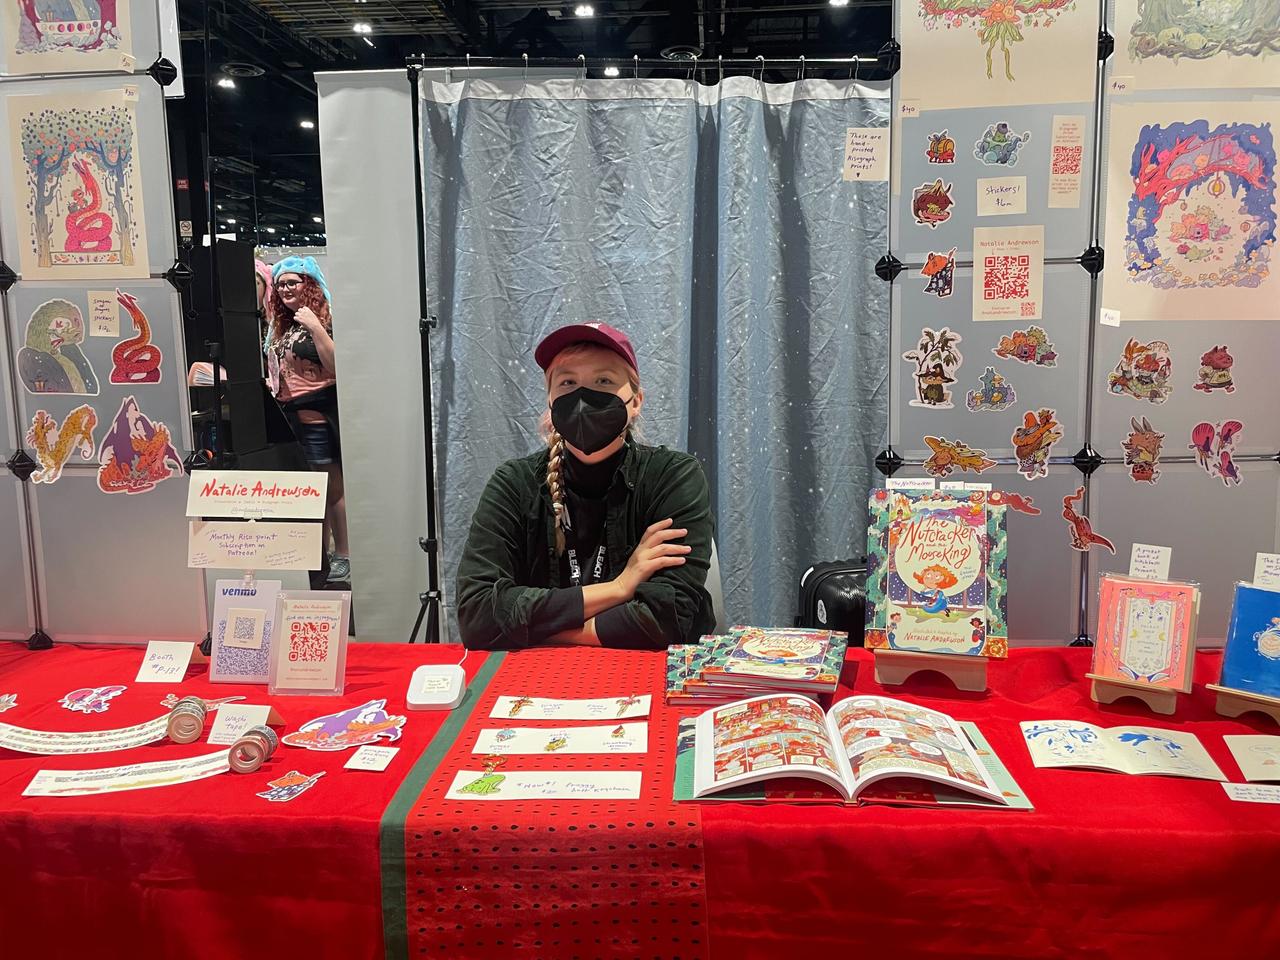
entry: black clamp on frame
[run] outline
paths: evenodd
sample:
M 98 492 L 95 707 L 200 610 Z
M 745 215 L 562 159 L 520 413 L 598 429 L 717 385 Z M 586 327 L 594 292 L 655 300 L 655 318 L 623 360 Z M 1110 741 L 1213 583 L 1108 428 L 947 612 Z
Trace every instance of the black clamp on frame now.
M 174 64 L 165 57 L 159 57 L 145 72 L 163 88 L 167 87 L 176 81 L 178 72 Z
M 903 466 L 904 461 L 890 445 L 875 457 L 875 467 L 886 477 L 890 477 Z
M 204 450 L 193 450 L 182 462 L 182 466 L 185 473 L 189 475 L 196 471 L 210 468 L 213 464 Z
M 5 463 L 6 468 L 21 481 L 25 483 L 36 470 L 40 469 L 39 464 L 31 458 L 25 449 L 19 448 Z
M 1079 262 L 1083 269 L 1092 276 L 1096 276 L 1103 270 L 1105 261 L 1105 253 L 1103 248 L 1099 246 L 1093 246 L 1088 248 L 1080 255 Z
M 892 283 L 900 273 L 905 269 L 904 264 L 890 252 L 880 258 L 875 265 L 875 273 L 881 280 Z
M 194 274 L 190 267 L 180 261 L 176 261 L 173 265 L 160 276 L 175 289 L 179 291 L 184 287 L 191 283 L 194 278 Z
M 892 78 L 899 70 L 901 66 L 901 46 L 895 38 L 891 38 L 878 50 L 878 59 L 884 65 L 887 77 Z
M 1115 41 L 1113 36 L 1104 28 L 1099 31 L 1097 42 L 1097 58 L 1100 62 L 1108 59 L 1114 52 Z
M 420 318 L 419 323 L 419 330 L 420 334 L 426 334 L 438 327 L 438 318 L 433 315 L 424 318 Z
M 0 260 L 0 293 L 7 292 L 18 280 L 17 274 L 4 262 Z
M 1072 457 L 1072 465 L 1086 477 L 1092 475 L 1097 469 L 1105 463 L 1105 459 L 1087 443 Z

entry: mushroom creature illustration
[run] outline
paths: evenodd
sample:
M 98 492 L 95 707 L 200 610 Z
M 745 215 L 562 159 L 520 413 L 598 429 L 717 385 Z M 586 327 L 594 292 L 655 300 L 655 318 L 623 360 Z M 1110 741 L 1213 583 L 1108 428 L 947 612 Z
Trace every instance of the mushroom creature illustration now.
M 944 409 L 952 407 L 951 391 L 945 385 L 954 382 L 954 373 L 962 363 L 963 357 L 958 348 L 963 338 L 945 326 L 936 331 L 927 327 L 922 330 L 915 349 L 902 353 L 902 358 L 915 364 L 916 397 L 908 402 L 913 406 L 931 407 Z

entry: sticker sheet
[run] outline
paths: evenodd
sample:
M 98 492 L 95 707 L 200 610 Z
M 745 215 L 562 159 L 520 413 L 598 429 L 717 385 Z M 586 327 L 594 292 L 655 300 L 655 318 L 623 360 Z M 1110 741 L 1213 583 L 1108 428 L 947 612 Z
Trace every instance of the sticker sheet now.
M 65 299 L 55 298 L 40 304 L 33 312 L 27 322 L 23 346 L 18 350 L 16 367 L 18 376 L 27 392 L 34 394 L 66 394 L 95 397 L 99 392 L 98 376 L 82 349 L 87 334 L 84 316 L 79 306 Z
M 3 0 L 0 4 L 0 37 L 8 60 L 7 73 L 17 75 L 119 71 L 132 71 L 135 67 L 130 9 L 132 0 L 78 0 L 74 2 L 36 2 L 32 0 Z
M 900 76 L 900 99 L 918 101 L 920 110 L 1093 101 L 1098 15 L 1097 6 L 1062 0 L 909 0 L 899 6 L 898 39 L 905 53 Z
M 648 722 L 618 724 L 556 728 L 526 728 L 508 727 L 482 729 L 471 752 L 496 755 L 511 754 L 615 754 L 646 753 L 648 748 Z
M 67 280 L 145 278 L 151 274 L 146 242 L 136 119 L 137 88 L 131 86 L 107 91 L 8 97 L 10 142 L 23 153 L 13 158 L 19 246 L 18 265 L 23 280 Z
M 76 454 L 84 461 L 94 460 L 96 446 L 93 433 L 97 425 L 96 413 L 92 407 L 86 404 L 73 409 L 60 424 L 44 409 L 35 410 L 31 424 L 25 434 L 25 440 L 40 467 L 30 475 L 32 483 L 54 483 L 59 479 L 67 462 Z
M 588 699 L 549 699 L 526 696 L 499 696 L 489 716 L 494 719 L 551 720 L 564 721 L 601 720 L 618 720 L 649 717 L 652 696 L 631 694 L 617 697 Z
M 1280 5 L 1274 0 L 1234 0 L 1212 3 L 1183 0 L 1113 0 L 1115 48 L 1112 71 L 1114 75 L 1131 77 L 1137 90 L 1171 89 L 1200 90 L 1209 88 L 1274 87 L 1280 72 Z
M 1280 117 L 1280 102 L 1256 100 L 1238 103 L 1116 103 L 1111 107 L 1105 235 L 1108 268 L 1103 273 L 1103 305 L 1120 313 L 1125 320 L 1186 320 L 1217 321 L 1274 319 L 1280 285 L 1270 261 L 1276 244 L 1277 211 L 1275 130 Z

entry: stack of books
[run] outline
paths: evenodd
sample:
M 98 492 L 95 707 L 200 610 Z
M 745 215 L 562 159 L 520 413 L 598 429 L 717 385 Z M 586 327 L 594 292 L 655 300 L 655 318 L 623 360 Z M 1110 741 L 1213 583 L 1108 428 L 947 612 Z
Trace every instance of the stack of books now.
M 771 693 L 799 693 L 814 697 L 835 693 L 847 647 L 847 634 L 821 630 L 735 626 L 727 634 L 703 636 L 699 643 L 668 647 L 666 702 L 671 705 L 714 705 Z

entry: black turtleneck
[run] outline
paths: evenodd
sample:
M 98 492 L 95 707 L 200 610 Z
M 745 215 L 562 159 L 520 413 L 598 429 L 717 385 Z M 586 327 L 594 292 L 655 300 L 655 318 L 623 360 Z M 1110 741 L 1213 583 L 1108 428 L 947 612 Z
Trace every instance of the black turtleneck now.
M 611 558 L 605 553 L 597 571 L 604 534 L 607 506 L 606 497 L 625 454 L 625 446 L 605 460 L 594 464 L 583 464 L 569 451 L 565 457 L 564 485 L 571 529 L 566 532 L 566 550 L 560 559 L 561 585 L 573 586 L 571 559 L 580 571 L 578 584 L 583 586 L 610 579 Z

